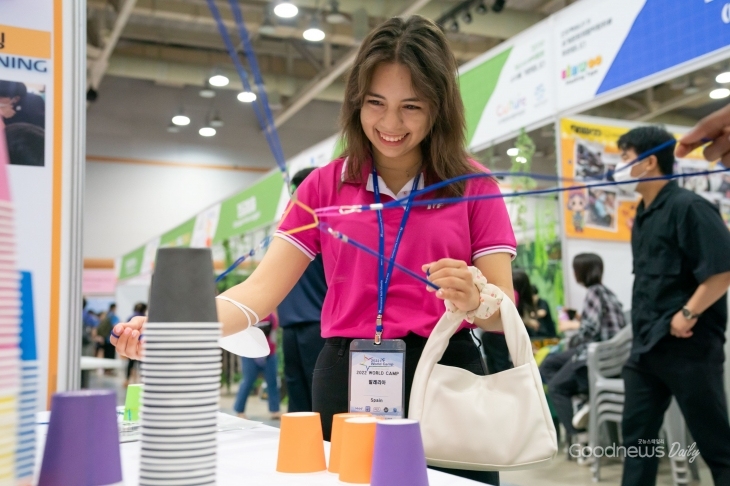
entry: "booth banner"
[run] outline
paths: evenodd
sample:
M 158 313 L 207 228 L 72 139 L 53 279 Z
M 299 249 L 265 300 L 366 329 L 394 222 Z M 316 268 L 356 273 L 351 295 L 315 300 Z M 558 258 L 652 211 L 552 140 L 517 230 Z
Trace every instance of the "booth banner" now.
M 459 77 L 466 114 L 468 146 L 472 150 L 477 151 L 514 135 L 522 128 L 532 129 L 548 123 L 560 114 L 568 114 L 606 102 L 718 61 L 730 53 L 730 2 L 715 0 L 582 0 L 569 6 L 462 66 Z
M 189 247 L 191 243 L 196 219 L 192 218 L 185 222 L 162 235 L 161 234 L 159 246 L 163 248 L 168 247 Z
M 117 267 L 118 280 L 124 280 L 139 275 L 143 266 L 146 246 L 142 246 L 124 255 L 120 260 Z
M 221 202 L 213 206 L 208 208 L 196 216 L 190 246 L 194 248 L 201 248 L 212 247 L 213 239 L 217 229 L 221 210 Z
M 717 0 L 612 0 L 610 8 L 606 8 L 606 0 L 583 0 L 554 14 L 553 43 L 557 58 L 556 72 L 557 90 L 557 111 L 561 112 L 577 107 L 611 92 L 663 74 L 677 77 L 676 69 L 712 53 L 730 50 L 730 2 Z M 694 69 L 699 66 L 683 66 Z
M 459 83 L 464 104 L 467 124 L 467 139 L 470 149 L 479 150 L 493 143 L 496 138 L 550 117 L 554 114 L 554 85 L 550 79 L 554 63 L 550 46 L 552 31 L 550 18 L 503 43 L 498 47 L 460 67 Z
M 221 242 L 230 238 L 270 224 L 275 221 L 278 206 L 284 183 L 281 173 L 277 169 L 262 178 L 249 188 L 222 202 L 220 206 L 220 216 L 213 239 L 213 243 Z
M 560 158 L 563 187 L 585 186 L 600 180 L 605 182 L 607 174 L 614 169 L 621 158 L 617 143 L 619 137 L 640 124 L 598 119 L 594 122 L 586 117 L 578 119 L 560 119 Z M 629 242 L 637 208 L 640 200 L 639 195 L 617 186 L 567 190 L 562 197 L 564 234 L 569 238 L 578 238 Z M 730 177 L 719 175 L 691 177 L 677 181 L 681 186 L 694 191 L 710 200 L 721 209 L 723 200 L 730 196 Z M 678 159 L 674 173 L 690 174 L 713 169 L 713 165 L 703 159 L 699 148 L 684 159 Z M 679 127 L 668 127 L 678 139 L 686 130 Z
M 343 148 L 339 136 L 336 134 L 310 147 L 299 153 L 287 161 L 287 165 L 289 176 L 291 177 L 301 170 L 311 167 L 321 167 L 338 157 Z

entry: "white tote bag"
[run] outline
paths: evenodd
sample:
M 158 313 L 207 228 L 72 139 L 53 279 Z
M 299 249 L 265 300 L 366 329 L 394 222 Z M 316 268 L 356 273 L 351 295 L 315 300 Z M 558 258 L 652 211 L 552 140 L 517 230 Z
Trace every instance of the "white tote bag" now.
M 447 347 L 450 339 L 465 318 L 466 313 L 447 311 L 438 322 L 426 344 L 416 370 L 409 402 L 409 418 L 420 420 L 426 457 L 429 465 L 447 468 L 473 470 L 498 470 L 525 469 L 547 465 L 557 453 L 557 438 L 538 369 L 533 357 L 529 336 L 514 304 L 495 286 L 490 285 L 490 290 L 502 298 L 500 309 L 504 332 L 514 368 L 494 375 L 478 376 L 463 369 L 437 364 Z

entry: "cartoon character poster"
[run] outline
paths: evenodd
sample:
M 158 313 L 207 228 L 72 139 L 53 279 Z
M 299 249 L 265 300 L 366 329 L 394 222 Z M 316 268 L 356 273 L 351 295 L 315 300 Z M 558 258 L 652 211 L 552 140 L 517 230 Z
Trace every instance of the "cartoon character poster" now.
M 579 119 L 561 119 L 560 124 L 560 146 L 563 187 L 571 188 L 562 195 L 564 220 L 566 237 L 629 242 L 631 233 L 641 196 L 621 186 L 609 186 L 589 187 L 607 181 L 607 177 L 621 160 L 621 154 L 617 146 L 618 137 L 640 124 L 598 119 L 591 121 L 586 117 Z M 722 198 L 724 189 L 730 196 L 730 176 L 725 185 L 721 176 L 710 177 L 689 177 L 680 180 L 680 184 L 709 198 L 718 200 Z M 677 173 L 691 174 L 710 169 L 710 164 L 702 159 L 701 151 L 695 151 L 686 158 L 678 161 Z M 682 130 L 678 127 L 671 130 L 678 138 Z

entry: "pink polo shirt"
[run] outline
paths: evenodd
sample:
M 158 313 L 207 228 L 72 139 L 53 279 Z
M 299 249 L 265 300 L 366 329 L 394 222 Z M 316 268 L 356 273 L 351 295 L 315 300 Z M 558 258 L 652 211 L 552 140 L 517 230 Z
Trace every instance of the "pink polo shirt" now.
M 425 276 L 421 265 L 445 258 L 462 260 L 471 266 L 478 257 L 494 253 L 516 254 L 516 241 L 503 198 L 496 198 L 445 205 L 441 207 L 413 206 L 403 234 L 396 261 L 416 273 Z M 281 223 L 276 236 L 289 241 L 312 259 L 318 253 L 322 253 L 328 290 L 323 306 L 321 328 L 323 337 L 370 338 L 374 336 L 377 311 L 378 277 L 378 259 L 317 229 L 312 229 L 290 235 L 285 231 L 313 223 L 312 216 L 296 205 Z M 400 338 L 411 332 L 427 338 L 445 311 L 444 304 L 421 283 L 396 268 L 393 272 L 387 295 L 383 321 L 385 339 Z M 296 191 L 298 200 L 314 209 L 332 206 L 370 204 L 375 203 L 370 168 L 363 172 L 364 182 L 343 182 L 345 159 L 337 159 L 311 173 Z M 378 225 L 375 210 L 324 218 L 334 229 L 376 251 L 378 247 Z M 394 241 L 404 212 L 402 208 L 383 210 L 385 229 L 385 254 L 390 257 Z M 494 180 L 479 178 L 467 181 L 466 195 L 499 194 L 500 190 Z M 408 196 L 414 182 L 410 180 L 396 196 L 380 178 L 381 201 L 385 203 Z M 471 162 L 481 170 L 486 171 L 481 165 Z

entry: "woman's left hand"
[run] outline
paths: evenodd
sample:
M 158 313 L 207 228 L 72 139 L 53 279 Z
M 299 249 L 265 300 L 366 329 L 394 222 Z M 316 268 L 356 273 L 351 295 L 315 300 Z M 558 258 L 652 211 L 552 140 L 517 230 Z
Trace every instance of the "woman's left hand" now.
M 458 309 L 464 312 L 469 312 L 475 310 L 480 304 L 480 295 L 467 264 L 463 261 L 445 258 L 422 266 L 423 271 L 429 271 L 428 280 L 441 288 L 437 291 L 430 287 L 426 287 L 429 292 L 436 292 L 437 297 L 442 300 L 448 300 L 454 304 Z

